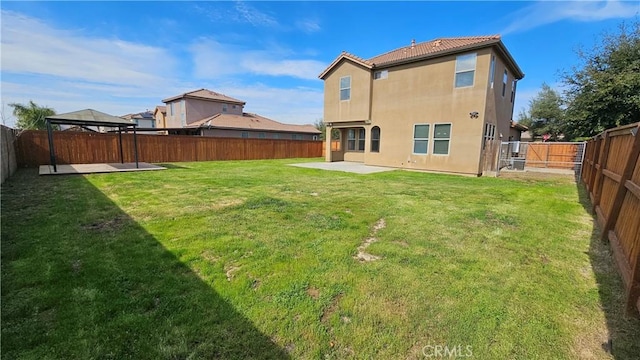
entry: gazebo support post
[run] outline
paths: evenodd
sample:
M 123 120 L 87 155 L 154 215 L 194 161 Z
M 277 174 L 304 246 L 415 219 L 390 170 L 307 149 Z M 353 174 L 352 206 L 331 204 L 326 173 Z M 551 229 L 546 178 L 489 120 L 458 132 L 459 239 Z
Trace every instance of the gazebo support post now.
M 50 156 L 50 161 L 51 165 L 53 165 L 54 172 L 57 172 L 57 167 L 56 162 L 54 145 L 53 140 L 53 132 L 50 120 L 46 120 L 47 131 L 48 133 L 48 137 Z
M 134 142 L 134 154 L 135 158 L 136 168 L 139 168 L 138 157 L 137 138 L 136 127 L 134 124 L 133 128 Z
M 124 162 L 123 150 L 122 139 L 122 134 L 121 127 L 118 127 L 119 146 L 120 154 L 120 158 L 122 165 Z

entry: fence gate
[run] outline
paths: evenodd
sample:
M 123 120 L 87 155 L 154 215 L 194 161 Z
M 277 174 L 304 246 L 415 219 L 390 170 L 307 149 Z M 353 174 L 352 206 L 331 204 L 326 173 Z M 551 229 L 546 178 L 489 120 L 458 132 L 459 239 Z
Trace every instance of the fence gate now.
M 532 143 L 515 141 L 517 142 L 502 142 L 500 146 L 497 173 L 506 170 L 523 170 L 545 172 L 564 172 L 568 173 L 573 172 L 578 178 L 581 174 L 583 157 L 584 159 L 585 142 L 536 142 Z

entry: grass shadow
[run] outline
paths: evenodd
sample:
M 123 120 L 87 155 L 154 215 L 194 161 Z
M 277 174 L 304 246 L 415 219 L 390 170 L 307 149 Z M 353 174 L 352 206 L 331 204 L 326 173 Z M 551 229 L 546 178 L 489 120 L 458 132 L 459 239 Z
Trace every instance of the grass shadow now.
M 282 359 L 290 356 L 258 329 L 210 286 L 144 229 L 83 177 L 38 177 L 34 169 L 19 171 L 2 186 L 2 223 L 1 358 L 126 358 L 149 359 L 167 358 Z
M 609 244 L 601 239 L 601 233 L 594 214 L 588 192 L 580 179 L 576 179 L 576 184 L 579 197 L 579 201 L 586 211 L 592 214 L 592 231 L 588 256 L 597 282 L 601 306 L 605 316 L 609 339 L 601 344 L 602 348 L 609 353 L 616 359 L 637 359 L 640 352 L 640 319 L 625 315 L 625 292 L 622 280 L 617 270 L 614 257 Z

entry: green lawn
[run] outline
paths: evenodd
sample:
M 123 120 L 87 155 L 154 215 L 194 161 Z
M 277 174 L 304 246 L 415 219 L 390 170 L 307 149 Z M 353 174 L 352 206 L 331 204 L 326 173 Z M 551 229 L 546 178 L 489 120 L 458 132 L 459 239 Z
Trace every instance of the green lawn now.
M 290 167 L 289 163 L 311 160 L 291 160 L 178 163 L 163 171 L 38 178 L 34 169 L 21 170 L 2 185 L 2 358 L 148 358 L 426 358 L 438 345 L 478 359 L 632 358 L 640 353 L 640 322 L 621 315 L 623 290 L 606 245 L 599 242 L 581 189 L 567 177 L 505 178 L 476 178 L 402 171 L 363 175 Z M 355 259 L 359 249 L 380 259 L 368 262 Z M 605 351 L 608 338 L 613 339 L 613 356 Z

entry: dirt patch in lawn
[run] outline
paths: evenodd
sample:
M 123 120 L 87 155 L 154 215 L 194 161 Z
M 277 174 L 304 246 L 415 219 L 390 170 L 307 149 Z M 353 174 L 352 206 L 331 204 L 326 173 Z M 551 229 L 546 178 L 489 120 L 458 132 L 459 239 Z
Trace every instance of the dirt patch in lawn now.
M 373 242 L 379 241 L 376 237 L 378 231 L 386 227 L 386 221 L 382 218 L 377 221 L 372 230 L 368 238 L 366 238 L 362 244 L 357 248 L 358 252 L 354 257 L 356 259 L 362 262 L 369 262 L 381 259 L 381 257 L 370 254 L 365 251 Z
M 315 300 L 319 299 L 320 293 L 318 289 L 313 287 L 309 287 L 306 291 L 306 292 L 309 296 Z
M 342 292 L 333 298 L 330 304 L 323 312 L 321 318 L 321 322 L 326 325 L 327 324 L 329 319 L 337 310 L 339 301 L 340 301 L 343 296 Z
M 226 266 L 225 265 L 225 270 L 226 276 L 228 281 L 230 281 L 234 278 L 235 274 L 240 268 L 240 266 L 237 266 L 230 264 Z
M 127 221 L 125 217 L 121 216 L 117 216 L 109 220 L 93 222 L 89 224 L 82 225 L 82 229 L 89 231 L 97 231 L 95 232 L 104 231 L 113 231 L 122 228 L 126 221 Z

